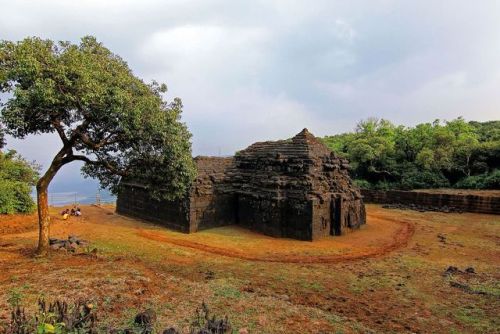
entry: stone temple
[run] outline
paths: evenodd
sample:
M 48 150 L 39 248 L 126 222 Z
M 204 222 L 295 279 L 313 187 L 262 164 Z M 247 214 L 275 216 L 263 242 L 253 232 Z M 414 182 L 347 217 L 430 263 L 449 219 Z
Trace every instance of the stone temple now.
M 123 214 L 159 223 L 169 228 L 188 233 L 213 227 L 236 224 L 270 236 L 312 241 L 328 235 L 339 235 L 360 227 L 366 220 L 365 209 L 359 189 L 353 185 L 348 173 L 348 161 L 338 157 L 306 129 L 289 140 L 258 142 L 239 152 L 233 157 L 194 157 L 198 171 L 198 175 L 184 198 L 176 201 L 160 201 L 152 199 L 148 193 L 148 189 L 139 184 L 124 181 L 117 199 L 117 212 Z

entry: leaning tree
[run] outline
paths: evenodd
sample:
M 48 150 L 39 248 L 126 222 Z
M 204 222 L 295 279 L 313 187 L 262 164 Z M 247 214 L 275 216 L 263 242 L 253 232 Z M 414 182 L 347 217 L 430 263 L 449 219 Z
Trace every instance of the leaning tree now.
M 174 99 L 170 104 L 164 101 L 165 85 L 154 82 L 147 84 L 133 74 L 126 62 L 106 48 L 93 37 L 83 37 L 79 44 L 30 38 L 18 42 L 0 41 L 0 94 L 0 105 L 1 119 L 7 133 L 18 138 L 24 138 L 28 135 L 53 133 L 59 135 L 61 146 L 48 168 L 36 184 L 39 221 L 39 234 L 38 255 L 46 255 L 49 248 L 49 230 L 48 185 L 62 166 L 74 161 L 83 161 L 82 173 L 86 176 L 97 178 L 102 186 L 116 193 L 122 177 L 134 179 L 148 186 L 154 195 L 168 199 L 174 199 L 185 193 L 195 174 L 191 153 L 190 135 L 184 123 L 180 121 L 182 106 L 180 99 Z

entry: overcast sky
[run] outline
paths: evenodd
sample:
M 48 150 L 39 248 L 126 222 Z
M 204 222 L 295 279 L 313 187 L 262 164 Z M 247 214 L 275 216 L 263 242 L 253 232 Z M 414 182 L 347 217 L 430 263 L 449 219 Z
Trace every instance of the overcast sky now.
M 76 42 L 84 35 L 94 35 L 110 49 L 124 58 L 138 77 L 167 83 L 170 97 L 179 96 L 185 105 L 183 117 L 193 135 L 193 154 L 230 155 L 256 141 L 291 137 L 305 127 L 318 136 L 350 131 L 360 119 L 372 116 L 388 119 L 398 124 L 412 125 L 416 123 L 462 116 L 469 120 L 500 119 L 500 1 L 437 0 L 295 1 L 290 0 L 238 1 L 164 1 L 89 0 L 81 1 L 24 1 L 0 0 L 0 39 L 17 40 L 31 36 Z M 60 144 L 55 136 L 44 136 L 23 141 L 9 140 L 8 147 L 15 148 L 30 160 L 35 159 L 46 166 Z M 79 179 L 77 168 L 67 168 L 55 179 L 56 184 Z

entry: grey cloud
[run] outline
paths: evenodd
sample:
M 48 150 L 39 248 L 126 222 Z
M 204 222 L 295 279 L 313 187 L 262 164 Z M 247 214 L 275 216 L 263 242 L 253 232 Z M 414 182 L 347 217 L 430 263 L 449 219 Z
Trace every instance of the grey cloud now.
M 184 118 L 193 134 L 194 154 L 231 154 L 255 141 L 290 137 L 306 126 L 319 135 L 351 130 L 359 119 L 370 116 L 384 117 L 405 124 L 463 115 L 467 118 L 482 120 L 498 117 L 500 70 L 500 2 L 487 0 L 476 3 L 468 1 L 397 1 L 393 0 L 365 1 L 293 1 L 289 0 L 259 1 L 153 1 L 62 1 L 0 1 L 0 38 L 14 40 L 33 35 L 52 39 L 77 41 L 82 35 L 93 34 L 109 48 L 123 57 L 139 77 L 166 82 L 169 87 L 169 97 L 180 96 L 185 104 Z M 8 143 L 30 159 L 36 159 L 47 166 L 48 160 L 39 143 L 49 152 L 57 150 L 58 140 L 45 136 L 21 142 L 12 140 Z M 79 178 L 75 167 L 70 167 L 57 182 Z

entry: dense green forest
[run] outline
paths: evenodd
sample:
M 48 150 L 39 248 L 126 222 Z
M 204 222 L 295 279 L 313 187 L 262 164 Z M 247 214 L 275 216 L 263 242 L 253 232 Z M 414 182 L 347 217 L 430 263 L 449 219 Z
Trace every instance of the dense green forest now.
M 352 174 L 357 184 L 363 188 L 382 189 L 413 189 L 450 187 L 476 189 L 500 189 L 500 121 L 478 122 L 466 122 L 462 117 L 449 121 L 436 120 L 432 123 L 419 124 L 413 127 L 397 126 L 387 120 L 371 118 L 359 122 L 353 132 L 323 137 L 324 142 L 339 155 L 348 159 L 352 168 Z
M 18 212 L 23 213 L 30 213 L 36 208 L 33 200 L 30 195 L 32 187 L 34 186 L 38 177 L 38 167 L 32 163 L 28 162 L 20 156 L 13 150 L 5 152 L 1 150 L 5 144 L 3 135 L 0 129 L 0 214 L 9 214 Z

